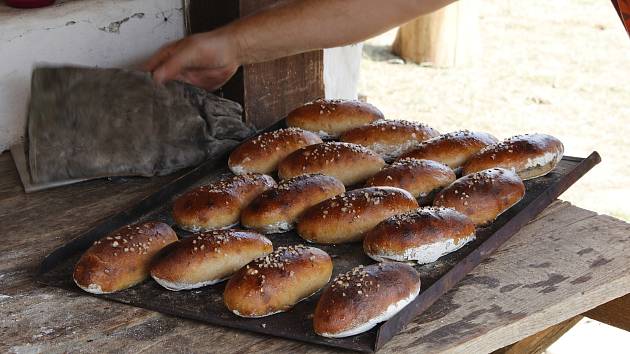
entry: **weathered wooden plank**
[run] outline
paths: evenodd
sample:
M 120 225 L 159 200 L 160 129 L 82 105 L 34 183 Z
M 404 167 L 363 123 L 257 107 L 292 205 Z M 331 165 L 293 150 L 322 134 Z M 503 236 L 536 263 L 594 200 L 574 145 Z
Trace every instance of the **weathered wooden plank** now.
M 606 216 L 598 216 L 589 211 L 585 216 L 582 210 L 563 203 L 553 211 L 529 224 L 502 246 L 496 253 L 458 285 L 457 290 L 448 293 L 424 314 L 386 345 L 388 351 L 399 351 L 411 348 L 419 351 L 457 353 L 476 352 L 489 352 L 503 347 L 592 308 L 595 303 L 604 303 L 630 292 L 630 225 Z M 575 220 L 575 213 L 582 213 L 581 220 Z
M 518 342 L 507 347 L 502 348 L 493 352 L 493 354 L 538 354 L 543 353 L 546 349 L 580 321 L 584 316 L 576 316 L 546 329 L 533 335 L 523 339 Z
M 174 318 L 144 310 L 35 284 L 31 278 L 34 270 L 45 254 L 109 215 L 149 194 L 172 177 L 118 181 L 94 181 L 28 195 L 22 193 L 8 153 L 0 157 L 0 223 L 4 242 L 0 243 L 0 345 L 0 352 L 36 351 L 45 352 L 180 352 L 329 352 L 329 349 Z M 479 352 L 495 350 L 628 292 L 630 288 L 628 240 L 630 225 L 563 203 L 555 203 L 519 233 L 430 310 L 419 318 L 384 348 L 383 352 L 419 352 L 426 351 Z
M 630 294 L 626 295 L 599 306 L 583 314 L 585 316 L 590 318 L 627 331 L 630 331 Z

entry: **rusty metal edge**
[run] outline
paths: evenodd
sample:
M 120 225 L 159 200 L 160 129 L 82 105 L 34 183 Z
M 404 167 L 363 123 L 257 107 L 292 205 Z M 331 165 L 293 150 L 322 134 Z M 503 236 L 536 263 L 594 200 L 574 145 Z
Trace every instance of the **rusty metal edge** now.
M 476 249 L 457 264 L 430 287 L 424 291 L 402 311 L 381 325 L 378 329 L 374 346 L 374 351 L 379 350 L 401 330 L 416 317 L 427 309 L 443 295 L 451 289 L 482 261 L 495 251 L 506 241 L 541 212 L 580 178 L 601 161 L 600 155 L 594 151 L 561 179 L 558 183 L 552 185 L 542 193 L 538 197 L 506 223 Z

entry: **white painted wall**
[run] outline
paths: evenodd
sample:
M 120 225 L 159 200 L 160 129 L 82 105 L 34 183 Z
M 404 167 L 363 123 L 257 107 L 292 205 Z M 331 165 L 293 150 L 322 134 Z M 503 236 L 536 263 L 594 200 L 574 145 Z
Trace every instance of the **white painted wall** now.
M 353 45 L 328 49 L 324 50 L 324 74 L 325 94 L 326 98 L 337 98 L 356 99 L 358 95 L 357 88 L 358 88 L 359 72 L 363 43 Z
M 59 1 L 52 7 L 33 10 L 22 10 L 9 8 L 0 0 L 0 153 L 23 137 L 32 68 L 37 63 L 68 64 L 109 67 L 130 67 L 141 62 L 166 42 L 182 37 L 184 33 L 183 10 L 182 0 L 76 0 L 72 1 Z

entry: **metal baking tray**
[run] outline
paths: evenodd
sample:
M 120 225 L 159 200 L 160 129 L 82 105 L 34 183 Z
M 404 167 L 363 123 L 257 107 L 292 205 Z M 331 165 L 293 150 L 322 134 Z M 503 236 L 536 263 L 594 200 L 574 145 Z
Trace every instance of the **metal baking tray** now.
M 246 319 L 238 317 L 227 310 L 223 304 L 222 297 L 224 283 L 205 287 L 195 290 L 175 292 L 166 290 L 153 281 L 148 280 L 130 289 L 112 294 L 94 296 L 189 319 L 317 344 L 365 352 L 371 352 L 379 349 L 410 322 L 461 280 L 476 266 L 527 223 L 535 217 L 569 187 L 601 160 L 598 152 L 593 152 L 588 158 L 564 157 L 553 171 L 545 176 L 525 182 L 526 193 L 524 198 L 487 227 L 477 229 L 477 239 L 454 253 L 443 257 L 431 264 L 415 267 L 421 275 L 422 291 L 417 298 L 394 317 L 369 331 L 352 337 L 333 339 L 317 336 L 312 329 L 312 315 L 319 293 L 299 303 L 291 311 L 257 319 Z M 190 188 L 212 182 L 230 174 L 226 166 L 227 156 L 208 161 L 166 185 L 134 206 L 113 216 L 59 248 L 46 257 L 41 264 L 37 278 L 41 283 L 90 295 L 77 287 L 72 281 L 72 269 L 79 257 L 94 241 L 124 225 L 145 220 L 159 220 L 174 226 L 170 213 L 172 200 Z M 363 253 L 361 243 L 335 245 L 316 245 L 330 254 L 334 263 L 334 275 L 348 270 L 357 265 L 374 263 Z M 269 236 L 275 247 L 284 245 L 305 243 L 295 232 L 288 232 Z M 190 233 L 173 226 L 180 237 L 188 237 Z

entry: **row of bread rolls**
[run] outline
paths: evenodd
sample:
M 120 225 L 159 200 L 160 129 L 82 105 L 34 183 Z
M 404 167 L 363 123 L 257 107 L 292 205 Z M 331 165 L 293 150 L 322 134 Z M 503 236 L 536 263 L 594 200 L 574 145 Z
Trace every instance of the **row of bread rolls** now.
M 430 263 L 474 240 L 475 225 L 486 225 L 521 199 L 524 193 L 523 180 L 548 173 L 562 157 L 563 146 L 556 138 L 540 134 L 517 136 L 499 143 L 489 134 L 464 131 L 441 135 L 433 129 L 421 124 L 382 120 L 382 114 L 372 106 L 360 102 L 319 100 L 293 112 L 287 119 L 288 129 L 262 134 L 241 144 L 230 156 L 229 167 L 237 176 L 186 193 L 174 203 L 173 217 L 181 228 L 194 231 L 226 228 L 238 224 L 265 233 L 284 232 L 296 226 L 299 235 L 310 242 L 331 243 L 362 241 L 365 252 L 373 259 Z M 75 268 L 74 281 L 86 291 L 98 293 L 117 291 L 133 285 L 150 275 L 165 288 L 173 290 L 189 289 L 212 284 L 230 278 L 224 294 L 225 305 L 233 312 L 244 317 L 259 317 L 286 310 L 323 287 L 331 277 L 332 263 L 329 256 L 319 249 L 301 246 L 272 250 L 271 241 L 254 231 L 223 230 L 197 234 L 180 241 L 167 224 L 147 223 L 125 229 L 96 242 L 83 256 Z M 391 263 L 358 268 L 336 278 L 322 295 L 315 311 L 314 328 L 321 335 L 336 337 L 357 334 L 390 317 L 415 298 L 420 288 L 419 276 L 406 264 Z M 129 236 L 136 237 L 133 249 L 149 240 L 145 228 L 153 229 L 153 240 L 137 254 L 118 250 L 119 243 L 130 243 Z M 433 207 L 419 208 L 416 200 L 436 195 Z M 172 243 L 166 257 L 155 257 L 162 247 Z M 346 192 L 344 187 L 364 182 L 366 187 Z M 282 181 L 278 184 L 267 174 L 277 170 Z M 339 137 L 342 142 L 323 142 L 320 137 Z M 456 180 L 454 169 L 462 170 L 464 177 Z M 384 161 L 398 160 L 388 167 Z
M 301 245 L 273 248 L 271 241 L 256 232 L 235 230 L 217 230 L 207 233 L 194 233 L 190 237 L 179 240 L 169 225 L 157 222 L 146 222 L 125 227 L 95 242 L 82 256 L 76 265 L 73 274 L 74 283 L 86 291 L 97 294 L 110 293 L 126 289 L 146 279 L 149 275 L 166 289 L 177 291 L 211 285 L 228 279 L 223 296 L 225 306 L 236 315 L 249 318 L 262 317 L 289 310 L 296 304 L 318 292 L 329 283 L 333 268 L 331 257 L 320 249 Z M 404 264 L 379 264 L 365 267 L 360 266 L 335 278 L 332 284 L 324 290 L 316 306 L 313 324 L 317 334 L 329 337 L 345 337 L 366 331 L 397 313 L 417 296 L 420 290 L 420 276 L 411 266 Z

